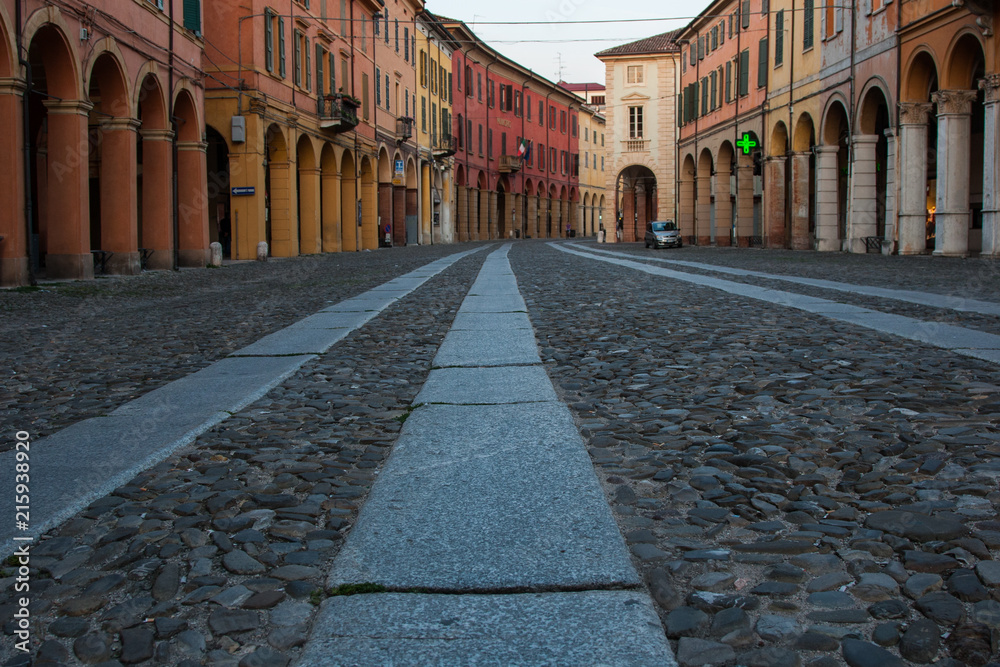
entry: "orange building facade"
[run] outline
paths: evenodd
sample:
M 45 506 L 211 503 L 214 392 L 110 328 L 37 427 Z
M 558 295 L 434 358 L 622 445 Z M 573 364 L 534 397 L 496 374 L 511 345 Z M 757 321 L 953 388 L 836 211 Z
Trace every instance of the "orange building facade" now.
M 96 271 L 131 275 L 143 269 L 206 265 L 209 240 L 205 192 L 206 162 L 203 115 L 202 16 L 199 0 L 131 0 L 58 3 L 4 0 L 0 5 L 0 157 L 8 175 L 0 185 L 0 285 L 24 285 L 37 278 L 60 279 L 92 278 Z

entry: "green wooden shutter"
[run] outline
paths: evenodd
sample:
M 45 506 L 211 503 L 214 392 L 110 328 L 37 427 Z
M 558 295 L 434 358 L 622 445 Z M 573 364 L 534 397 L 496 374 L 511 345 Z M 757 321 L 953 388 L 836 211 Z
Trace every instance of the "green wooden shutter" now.
M 311 76 L 311 60 L 310 41 L 308 37 L 304 37 L 304 44 L 305 66 L 305 86 L 307 90 L 311 90 L 312 77 Z
M 265 23 L 265 67 L 268 72 L 273 72 L 274 66 L 273 52 L 274 47 L 273 17 L 270 11 L 265 11 L 264 19 Z
M 807 50 L 813 46 L 814 42 L 814 17 L 815 11 L 814 4 L 814 0 L 804 0 L 803 17 L 804 17 L 803 30 L 803 49 Z
M 201 33 L 201 11 L 200 0 L 184 0 L 183 5 L 183 17 L 184 27 L 194 32 Z
M 285 37 L 285 21 L 283 17 L 279 17 L 278 22 L 278 28 L 279 70 L 279 74 L 282 78 L 286 78 L 286 60 Z
M 741 11 L 741 27 L 745 29 L 749 28 L 750 10 L 750 0 L 744 0 L 742 4 Z
M 732 61 L 727 61 L 725 69 L 725 101 L 728 103 L 732 101 L 732 83 L 731 79 L 732 69 Z
M 336 55 L 333 51 L 328 54 L 329 60 L 329 93 L 334 95 L 337 91 L 336 82 Z
M 316 44 L 315 48 L 316 52 L 316 92 L 318 97 L 322 98 L 324 94 L 324 88 L 325 84 L 324 75 L 324 54 L 322 46 L 320 44 Z
M 784 10 L 780 10 L 776 12 L 775 23 L 775 58 L 774 62 L 775 68 L 783 63 L 784 22 Z
M 768 38 L 766 37 L 760 40 L 759 45 L 758 68 L 758 79 L 757 84 L 759 88 L 767 85 L 768 69 Z
M 749 49 L 747 49 L 742 51 L 740 55 L 739 72 L 739 95 L 744 96 L 748 94 L 749 64 Z

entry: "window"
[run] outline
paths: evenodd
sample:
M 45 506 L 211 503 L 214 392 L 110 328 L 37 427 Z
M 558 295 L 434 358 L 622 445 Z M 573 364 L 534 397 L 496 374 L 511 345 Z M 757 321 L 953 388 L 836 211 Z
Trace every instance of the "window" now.
M 201 11 L 200 0 L 183 0 L 183 23 L 184 27 L 193 32 L 200 35 L 201 31 Z
M 759 88 L 767 85 L 767 79 L 768 69 L 767 65 L 768 61 L 768 38 L 764 37 L 759 41 L 758 79 L 757 84 Z
M 350 80 L 350 70 L 348 58 L 341 58 L 341 90 L 348 93 L 351 89 Z
M 467 119 L 466 124 L 466 134 L 468 141 L 467 151 L 471 153 L 472 147 L 472 121 Z
M 509 112 L 514 111 L 514 93 L 512 85 L 506 85 L 502 87 L 506 89 L 506 106 L 502 108 L 504 108 L 504 110 Z
M 601 146 L 604 146 L 605 144 L 605 136 L 602 132 L 601 137 Z
M 628 106 L 629 130 L 629 139 L 643 139 L 643 107 L 639 106 Z
M 294 51 L 293 70 L 293 83 L 297 86 L 302 86 L 302 63 L 301 34 L 297 29 L 293 33 L 293 47 Z
M 604 156 L 601 156 L 601 168 L 600 166 L 601 171 L 604 171 L 605 167 L 605 160 Z
M 693 68 L 697 63 L 697 51 L 698 47 L 696 45 L 692 45 L 690 52 L 690 64 Z M 699 42 L 700 44 L 700 39 Z
M 285 37 L 284 22 L 284 17 L 278 17 L 278 38 L 279 60 L 279 76 L 285 79 L 286 75 Z
M 578 137 L 578 120 L 576 115 L 571 115 L 571 133 L 573 137 Z
M 386 44 L 389 44 L 390 40 L 389 31 L 389 13 L 387 7 L 384 11 L 384 39 Z
M 421 130 L 426 133 L 427 130 L 427 100 L 426 96 L 421 95 Z
M 368 74 L 363 72 L 362 77 L 362 107 L 363 119 L 369 119 L 369 87 Z
M 565 134 L 567 130 L 567 114 L 565 110 L 560 110 L 559 114 L 560 130 L 561 133 Z
M 347 36 L 348 34 L 347 12 L 346 5 L 346 0 L 340 0 L 340 31 L 342 36 Z
M 420 58 L 419 73 L 420 85 L 425 88 L 428 88 L 427 73 L 427 66 L 428 60 L 427 53 L 421 49 L 419 57 Z
M 385 76 L 385 108 L 390 111 L 390 79 L 388 73 Z
M 761 0 L 761 15 L 766 17 L 769 13 L 769 0 Z
M 539 100 L 538 105 L 538 121 L 540 126 L 544 126 L 544 102 L 541 100 Z
M 361 21 L 361 48 L 362 52 L 367 52 L 367 24 L 366 17 L 362 14 Z
M 526 116 L 529 123 L 532 119 L 532 100 L 530 95 L 525 95 L 525 102 Z
M 500 155 L 508 155 L 507 148 L 507 144 L 506 133 L 502 131 L 501 136 L 501 148 Z
M 725 67 L 725 99 L 726 103 L 732 102 L 732 90 L 731 79 L 732 61 L 727 61 Z
M 700 115 L 702 116 L 708 114 L 708 104 L 709 82 L 708 77 L 703 77 L 701 81 L 700 91 L 701 93 L 701 106 Z
M 593 142 L 596 146 L 597 140 L 597 133 L 595 129 L 593 132 Z
M 748 94 L 749 67 L 749 49 L 746 49 L 741 52 L 738 71 L 739 79 L 738 93 L 740 96 L 744 96 Z
M 555 107 L 550 105 L 549 110 L 549 128 L 555 131 L 556 127 L 556 111 Z
M 326 55 L 324 50 L 320 44 L 315 45 L 316 56 L 315 60 L 316 64 L 316 92 L 318 97 L 322 98 L 324 94 L 324 87 L 325 83 L 324 76 L 324 62 L 326 59 Z
M 711 32 L 711 48 L 713 51 L 719 48 L 719 41 L 718 28 L 714 27 Z
M 514 113 L 515 117 L 520 117 L 522 114 L 522 97 L 520 91 L 514 91 Z
M 627 84 L 643 84 L 643 65 L 629 65 L 627 68 Z
M 717 108 L 717 102 L 718 87 L 717 74 L 714 70 L 710 75 L 710 89 L 711 87 L 709 110 L 711 111 Z
M 432 143 L 437 144 L 437 132 L 438 128 L 437 117 L 437 107 L 436 103 L 431 102 L 431 133 Z
M 741 28 L 745 29 L 749 28 L 750 8 L 750 0 L 743 0 L 742 3 L 740 12 L 741 18 Z
M 447 99 L 448 103 L 452 103 L 453 77 L 452 73 L 448 71 L 447 76 Z
M 735 12 L 733 14 L 729 15 L 728 20 L 728 35 L 731 39 L 733 36 L 733 31 Z
M 409 32 L 408 27 L 404 27 L 404 41 L 403 39 L 404 47 L 404 61 L 409 62 L 410 45 Z
M 305 57 L 305 86 L 307 90 L 311 90 L 311 60 L 310 41 L 308 37 L 304 37 L 304 43 L 303 50 Z
M 814 4 L 814 0 L 804 0 L 803 13 L 803 50 L 805 51 L 812 48 L 814 43 L 814 17 L 815 13 Z
M 382 103 L 381 98 L 381 90 L 378 84 L 381 80 L 381 69 L 376 67 L 375 72 L 376 85 L 375 90 L 375 102 L 377 106 L 381 106 Z
M 491 108 L 495 107 L 495 81 L 491 80 L 487 80 L 487 106 Z
M 380 36 L 381 32 L 378 17 L 373 17 L 373 35 L 376 37 Z
M 484 155 L 483 154 L 483 128 L 482 124 L 478 124 L 478 151 L 480 156 Z
M 500 85 L 500 106 L 501 110 L 506 109 L 506 104 L 507 98 L 506 91 L 507 87 L 504 85 Z
M 394 44 L 396 53 L 399 53 L 400 49 L 400 44 L 399 23 L 398 19 L 395 19 L 394 22 L 395 33 L 394 38 L 395 42 Z
M 468 97 L 473 97 L 472 71 L 471 66 L 466 66 L 465 71 L 465 75 L 466 93 Z
M 430 91 L 433 95 L 437 93 L 437 65 L 435 61 L 430 61 L 428 65 L 430 77 Z
M 487 155 L 488 159 L 492 159 L 493 155 L 493 128 L 489 128 L 487 136 Z
M 477 100 L 481 103 L 483 101 L 482 78 L 482 72 L 477 72 Z
M 410 114 L 410 94 L 408 88 L 404 91 L 404 102 L 405 110 L 404 115 L 409 118 Z
M 702 36 L 697 39 L 697 60 L 699 61 L 704 59 L 705 55 L 705 40 L 703 36 Z
M 775 50 L 774 67 L 776 68 L 783 64 L 784 19 L 784 10 L 778 10 L 775 15 Z M 759 62 L 766 62 L 764 59 Z M 767 53 L 763 51 L 761 53 Z
M 457 73 L 457 87 L 460 92 L 462 90 L 463 72 L 464 71 L 462 66 L 461 59 L 456 57 L 453 67 Z
M 329 82 L 328 90 L 331 95 L 337 92 L 336 81 L 336 55 L 332 52 L 328 54 L 328 72 Z
M 682 70 L 682 74 L 686 73 L 687 68 L 687 64 L 686 53 L 682 51 L 681 60 Z
M 545 158 L 546 154 L 544 145 L 540 143 L 539 147 L 538 158 L 538 168 L 540 171 L 544 171 L 545 165 Z
M 725 22 L 724 20 L 719 23 L 718 27 L 719 37 L 719 44 L 720 46 L 724 45 L 726 37 Z
M 265 35 L 265 68 L 267 72 L 274 72 L 274 26 L 273 28 L 274 17 L 271 11 L 266 9 L 264 13 Z
M 463 146 L 463 140 L 464 130 L 463 117 L 459 113 L 457 123 L 457 144 L 460 150 Z
M 551 173 L 555 173 L 557 165 L 556 164 L 556 148 L 550 147 L 549 152 L 549 167 Z

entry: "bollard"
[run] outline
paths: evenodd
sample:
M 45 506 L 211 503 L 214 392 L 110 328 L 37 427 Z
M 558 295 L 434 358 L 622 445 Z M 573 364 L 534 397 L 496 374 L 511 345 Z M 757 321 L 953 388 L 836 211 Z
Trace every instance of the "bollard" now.
M 258 242 L 257 249 L 257 261 L 266 262 L 268 257 L 268 246 L 267 242 Z
M 222 246 L 220 242 L 214 242 L 210 244 L 210 255 L 209 266 L 215 268 L 221 267 L 223 255 Z
M 605 243 L 605 230 L 602 229 L 598 231 L 597 238 L 597 242 L 600 243 Z

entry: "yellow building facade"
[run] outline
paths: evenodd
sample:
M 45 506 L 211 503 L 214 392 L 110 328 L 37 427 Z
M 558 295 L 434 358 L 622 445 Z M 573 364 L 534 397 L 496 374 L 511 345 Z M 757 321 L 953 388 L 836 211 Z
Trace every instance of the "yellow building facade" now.
M 579 161 L 580 213 L 578 217 L 578 225 L 577 234 L 583 236 L 592 236 L 602 229 L 604 224 L 603 212 L 605 207 L 606 159 L 605 118 L 595 107 L 587 105 L 581 108 L 580 114 Z

